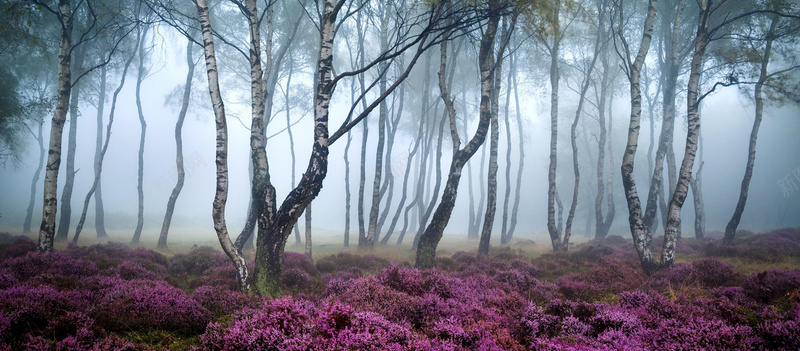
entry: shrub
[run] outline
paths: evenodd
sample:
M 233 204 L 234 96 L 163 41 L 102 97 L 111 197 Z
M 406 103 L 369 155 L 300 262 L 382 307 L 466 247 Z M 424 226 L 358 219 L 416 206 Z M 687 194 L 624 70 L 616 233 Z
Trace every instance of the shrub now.
M 187 254 L 177 254 L 170 258 L 168 262 L 168 269 L 171 274 L 178 275 L 182 274 L 199 276 L 204 274 L 211 270 L 231 265 L 230 261 L 225 254 L 208 246 L 202 246 L 200 247 L 193 247 Z
M 389 261 L 378 257 L 374 255 L 358 255 L 342 252 L 335 255 L 327 256 L 318 259 L 316 265 L 317 270 L 321 273 L 331 273 L 337 271 L 349 270 L 351 267 L 355 267 L 365 271 L 374 271 L 385 267 L 389 265 Z
M 289 251 L 285 251 L 283 259 L 283 270 L 298 269 L 304 271 L 307 275 L 314 276 L 318 276 L 318 272 L 313 262 L 312 262 L 303 254 Z
M 192 299 L 209 311 L 216 317 L 232 314 L 233 312 L 248 306 L 252 307 L 259 300 L 255 296 L 246 294 L 236 291 L 232 291 L 222 288 L 204 285 L 197 288 L 192 295 Z
M 281 283 L 284 288 L 291 292 L 310 292 L 317 287 L 315 280 L 304 270 L 297 268 L 290 268 L 282 270 L 281 274 Z
M 4 241 L 4 243 L 0 245 L 0 261 L 3 261 L 9 258 L 11 258 L 23 256 L 32 251 L 36 251 L 36 244 L 29 237 L 22 236 L 14 238 L 13 241 Z M 8 240 L 11 240 L 11 237 L 8 237 Z
M 62 252 L 55 252 L 43 253 L 35 251 L 19 257 L 9 259 L 1 263 L 0 266 L 13 274 L 18 281 L 23 282 L 42 276 L 47 276 L 47 280 L 71 280 L 89 276 L 96 274 L 98 270 L 96 266 L 93 262 L 81 259 L 76 259 Z
M 210 312 L 203 307 L 181 290 L 160 282 L 141 280 L 132 280 L 109 286 L 97 292 L 97 299 L 91 313 L 99 324 L 108 330 L 119 331 L 136 330 L 144 328 L 157 328 L 169 331 L 192 333 L 200 332 L 210 320 Z
M 800 271 L 792 270 L 771 269 L 763 272 L 757 273 L 746 278 L 742 286 L 746 294 L 758 301 L 764 303 L 768 303 L 774 301 L 800 287 Z

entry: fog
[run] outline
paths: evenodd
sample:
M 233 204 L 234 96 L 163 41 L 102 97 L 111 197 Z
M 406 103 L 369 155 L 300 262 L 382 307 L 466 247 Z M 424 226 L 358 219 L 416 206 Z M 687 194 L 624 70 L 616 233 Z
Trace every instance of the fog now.
M 144 229 L 141 240 L 149 245 L 157 240 L 169 197 L 176 180 L 174 129 L 179 107 L 179 95 L 172 92 L 181 88 L 186 75 L 184 39 L 167 25 L 160 24 L 147 39 L 154 47 L 146 61 L 152 68 L 141 86 L 141 98 L 147 126 L 144 171 Z M 737 203 L 754 115 L 751 87 L 736 86 L 719 89 L 703 101 L 701 111 L 703 179 L 707 232 L 723 231 Z M 800 108 L 791 104 L 779 107 L 767 103 L 759 137 L 755 167 L 747 205 L 739 229 L 759 231 L 800 225 Z M 183 150 L 186 173 L 185 184 L 176 204 L 170 240 L 206 243 L 216 240 L 211 215 L 215 186 L 215 128 L 199 46 L 193 50 L 199 61 L 194 81 L 193 99 L 183 129 Z M 525 136 L 525 157 L 516 239 L 547 243 L 547 177 L 550 135 L 548 78 L 521 59 L 518 84 L 523 125 L 512 124 L 512 175 L 516 174 L 517 145 L 516 128 L 522 128 Z M 102 181 L 107 227 L 112 241 L 129 242 L 137 221 L 137 156 L 140 131 L 135 100 L 135 73 L 130 74 L 119 96 L 109 148 L 105 157 Z M 250 113 L 247 68 L 231 65 L 221 67 L 229 137 L 228 161 L 230 184 L 226 215 L 229 232 L 238 233 L 245 223 L 250 193 L 248 168 L 250 148 Z M 0 231 L 20 234 L 30 195 L 31 178 L 38 165 L 38 146 L 34 138 L 27 134 L 19 162 L 7 162 L 0 172 Z M 313 232 L 331 242 L 342 242 L 345 218 L 345 137 L 331 146 L 328 173 L 319 196 L 313 200 Z M 72 227 L 77 223 L 85 194 L 92 185 L 96 135 L 96 97 L 84 95 L 79 107 L 75 184 L 72 200 Z M 291 189 L 291 162 L 282 89 L 287 81 L 282 76 L 274 99 L 276 106 L 266 134 L 271 179 L 276 188 L 279 204 Z M 302 100 L 290 109 L 298 180 L 307 165 L 313 141 L 312 70 L 306 65 L 295 73 L 292 90 L 293 98 Z M 624 78 L 621 92 L 615 95 L 612 104 L 613 128 L 609 133 L 615 167 L 609 171 L 614 177 L 614 195 L 617 211 L 610 234 L 630 238 L 625 201 L 619 168 L 627 137 L 630 104 Z M 596 119 L 585 118 L 577 139 L 586 139 L 593 148 L 579 150 L 583 179 L 574 229 L 577 242 L 593 236 L 596 156 Z M 577 100 L 574 92 L 563 86 L 559 117 L 558 190 L 567 207 L 572 191 L 572 170 L 569 128 Z M 417 104 L 408 96 L 392 156 L 392 169 L 395 179 L 393 212 L 402 191 L 402 180 L 420 112 Z M 471 136 L 478 123 L 477 68 L 464 63 L 456 71 L 465 76 L 457 78 L 476 83 L 458 98 L 463 106 L 458 120 L 467 119 Z M 648 183 L 647 150 L 649 143 L 649 123 L 655 123 L 656 143 L 662 123 L 643 115 L 635 170 L 641 198 L 646 196 Z M 357 238 L 357 203 L 362 125 L 351 130 L 352 142 L 349 152 L 352 201 L 350 235 Z M 445 234 L 446 238 L 466 238 L 469 207 L 467 174 L 460 181 L 458 199 Z M 367 142 L 365 212 L 369 210 L 377 144 L 378 110 L 366 119 L 371 134 Z M 330 124 L 333 130 L 344 121 L 351 105 L 349 79 L 338 85 L 331 105 Z M 504 108 L 506 88 L 501 93 L 497 219 L 502 217 L 506 149 Z M 686 133 L 686 103 L 678 99 L 674 148 L 679 163 L 682 157 Z M 480 194 L 479 182 L 486 182 L 486 174 L 479 174 L 482 149 L 470 161 L 476 202 Z M 419 94 L 425 63 L 418 63 L 406 84 L 407 94 Z M 682 211 L 682 228 L 686 236 L 693 232 L 694 211 L 690 194 Z M 42 177 L 37 184 L 32 224 L 36 233 L 42 214 Z M 441 169 L 444 184 L 452 155 L 449 137 L 445 131 Z M 107 123 L 111 93 L 119 83 L 119 71 L 109 74 L 104 124 Z M 67 137 L 65 132 L 59 181 L 59 210 L 64 179 Z M 94 238 L 94 209 L 91 201 L 84 238 Z M 343 39 L 335 47 L 336 60 L 346 60 L 347 45 Z M 430 74 L 438 70 L 438 49 L 431 49 Z M 50 127 L 50 115 L 45 116 L 45 145 Z M 435 96 L 439 116 L 442 112 L 440 97 Z M 503 222 L 494 220 L 495 234 Z M 429 188 L 425 195 L 426 204 L 432 196 Z M 366 47 L 378 46 L 373 37 Z M 410 179 L 409 197 L 416 181 Z M 435 159 L 435 144 L 428 156 Z M 499 244 L 499 235 L 493 235 L 493 243 Z M 336 61 L 343 72 L 346 64 Z M 586 232 L 587 215 L 591 231 Z M 84 79 L 97 79 L 93 73 Z

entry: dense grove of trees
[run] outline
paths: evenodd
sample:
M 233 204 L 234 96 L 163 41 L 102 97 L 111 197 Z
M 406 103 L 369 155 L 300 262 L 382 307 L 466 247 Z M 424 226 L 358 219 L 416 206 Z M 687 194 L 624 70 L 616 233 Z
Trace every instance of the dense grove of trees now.
M 36 196 L 43 198 L 38 250 L 52 251 L 57 240 L 78 239 L 93 200 L 97 236 L 105 236 L 102 184 L 104 159 L 111 138 L 116 105 L 125 84 L 135 84 L 140 136 L 138 159 L 138 216 L 131 243 L 139 242 L 144 220 L 143 178 L 147 121 L 142 106 L 155 102 L 142 99 L 141 86 L 161 57 L 152 53 L 157 41 L 173 40 L 168 45 L 185 46 L 186 81 L 172 102 L 180 107 L 174 130 L 177 177 L 163 219 L 157 246 L 167 248 L 172 215 L 185 180 L 182 127 L 193 97 L 206 90 L 215 122 L 216 189 L 213 204 L 213 225 L 223 251 L 235 265 L 239 289 L 273 296 L 281 294 L 281 270 L 285 246 L 294 231 L 295 243 L 305 242 L 307 258 L 313 258 L 311 205 L 325 184 L 341 184 L 341 179 L 327 179 L 329 163 L 345 164 L 345 195 L 340 204 L 314 203 L 315 212 L 334 206 L 347 208 L 343 244 L 367 248 L 413 240 L 417 268 L 433 268 L 437 247 L 452 215 L 459 191 L 469 196 L 469 238 L 477 239 L 478 253 L 487 254 L 497 225 L 502 245 L 512 241 L 519 216 L 545 216 L 553 251 L 568 251 L 576 218 L 582 215 L 596 240 L 604 240 L 618 215 L 613 195 L 624 192 L 630 231 L 644 273 L 651 274 L 674 264 L 676 244 L 682 234 L 681 210 L 691 189 L 694 198 L 695 236 L 704 236 L 701 132 L 703 99 L 724 87 L 735 86 L 755 101 L 754 121 L 739 199 L 725 232 L 725 243 L 733 243 L 746 203 L 755 164 L 756 142 L 765 107 L 799 101 L 797 42 L 800 31 L 800 6 L 790 0 L 541 0 L 441 0 L 437 1 L 375 0 L 134 0 L 2 0 L 0 39 L 0 161 L 13 165 L 30 137 L 37 141 L 40 151 L 24 228 L 29 233 Z M 517 89 L 532 78 L 549 94 L 550 136 L 546 214 L 531 213 L 518 204 L 525 194 L 523 174 L 526 123 Z M 250 196 L 245 228 L 234 238 L 225 222 L 229 183 L 228 155 L 231 91 L 249 101 L 250 121 L 239 120 L 250 132 L 249 152 Z M 97 127 L 93 172 L 75 170 L 77 128 L 89 111 L 96 113 Z M 313 122 L 313 142 L 306 166 L 296 179 L 295 135 L 299 119 L 307 115 Z M 92 177 L 92 187 L 85 196 L 77 229 L 71 219 L 73 188 L 75 177 Z M 625 150 L 611 148 L 611 123 L 628 124 Z M 635 163 L 644 120 L 649 125 L 648 165 Z M 278 147 L 291 154 L 291 167 L 270 168 L 269 149 Z M 291 187 L 278 196 L 272 173 L 291 172 Z M 613 99 L 629 100 L 629 116 L 611 116 Z M 288 133 L 290 145 L 272 145 L 267 140 L 276 133 Z M 350 211 L 357 212 L 358 240 L 350 240 Z M 242 252 L 254 245 L 255 269 L 250 272 Z M 559 143 L 569 144 L 572 158 L 559 164 Z M 651 252 L 654 235 L 664 235 L 659 259 Z M 673 139 L 686 138 L 682 157 L 676 158 Z M 332 101 L 346 101 L 347 115 L 332 110 Z M 57 187 L 62 157 L 66 157 L 63 189 Z M 222 69 L 235 71 L 235 83 L 219 78 Z M 328 157 L 333 147 L 346 149 L 343 160 Z M 559 167 L 572 168 L 572 178 L 557 177 Z M 357 199 L 351 198 L 350 182 L 358 178 Z M 305 213 L 305 238 L 295 227 Z M 367 168 L 367 153 L 374 154 L 374 167 Z M 392 159 L 408 147 L 407 159 Z M 180 41 L 154 33 L 173 32 Z M 612 188 L 620 175 L 623 190 Z M 498 187 L 498 175 L 504 178 L 505 189 Z M 413 142 L 400 145 L 400 134 Z M 505 162 L 498 152 L 505 142 Z M 358 149 L 360 160 L 348 156 Z M 653 125 L 660 123 L 658 139 Z

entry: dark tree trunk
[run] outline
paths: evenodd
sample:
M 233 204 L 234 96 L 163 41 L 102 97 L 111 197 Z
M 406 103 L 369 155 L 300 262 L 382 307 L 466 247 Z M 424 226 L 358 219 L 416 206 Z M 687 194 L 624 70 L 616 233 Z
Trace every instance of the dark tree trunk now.
M 579 192 L 580 178 L 580 173 L 578 155 L 577 134 L 577 130 L 581 115 L 583 114 L 583 106 L 585 102 L 587 93 L 592 82 L 592 74 L 598 58 L 605 42 L 602 30 L 598 30 L 595 37 L 594 50 L 592 54 L 590 63 L 584 75 L 575 116 L 571 128 L 570 137 L 571 141 L 574 179 L 573 196 L 565 226 L 564 237 L 559 249 L 564 251 L 568 251 L 570 237 L 572 232 L 572 226 L 577 206 Z M 604 11 L 599 11 L 599 21 L 598 28 L 605 28 L 605 16 Z
M 415 169 L 415 175 L 416 185 L 414 188 L 414 197 L 404 211 L 404 223 L 396 243 L 398 245 L 402 244 L 406 233 L 410 225 L 414 220 L 409 218 L 410 211 L 417 208 L 417 205 L 422 202 L 424 181 L 426 170 L 425 166 L 427 158 L 429 141 L 430 137 L 426 137 L 430 131 L 426 129 L 425 116 L 429 107 L 429 94 L 424 93 L 422 97 L 422 101 L 420 109 L 420 118 L 416 144 L 420 144 L 422 149 L 419 164 Z M 425 77 L 429 76 L 430 60 L 430 55 L 426 55 L 425 60 Z M 412 164 L 413 156 L 409 156 L 407 164 L 406 179 L 408 178 L 409 170 Z M 423 84 L 423 92 L 429 92 L 430 88 L 429 81 L 427 78 Z M 417 216 L 411 215 L 412 218 Z
M 410 171 L 412 167 L 414 157 L 418 151 L 422 138 L 424 124 L 420 122 L 413 149 L 409 154 L 407 159 L 403 181 L 403 188 L 401 198 L 386 234 L 381 241 L 381 244 L 387 244 L 393 232 L 398 221 L 399 217 L 407 199 L 408 182 Z M 405 222 L 408 223 L 408 208 L 406 211 Z
M 479 146 L 485 141 L 491 119 L 491 91 L 494 83 L 493 74 L 495 70 L 494 45 L 500 15 L 493 11 L 483 32 L 479 52 L 479 60 L 481 84 L 480 121 L 476 132 L 462 150 L 460 146 L 460 140 L 457 134 L 455 112 L 445 86 L 443 77 L 439 78 L 442 98 L 446 105 L 451 105 L 447 109 L 449 117 L 454 152 L 446 184 L 439 204 L 430 222 L 421 236 L 416 252 L 416 259 L 415 266 L 420 269 L 425 269 L 434 267 L 436 249 L 451 215 L 457 196 L 457 191 L 463 167 L 476 151 Z M 499 5 L 496 1 L 492 1 L 490 7 L 495 7 Z M 444 57 L 447 51 L 443 43 L 442 53 Z M 440 69 L 440 75 L 444 75 L 445 71 Z
M 61 200 L 61 211 L 56 236 L 56 241 L 62 241 L 67 240 L 71 221 L 71 199 L 73 191 L 76 171 L 75 168 L 75 156 L 77 145 L 77 127 L 79 115 L 79 106 L 82 84 L 73 81 L 73 87 L 70 105 L 70 113 L 68 136 L 68 145 L 65 174 L 65 180 Z M 86 52 L 85 46 L 79 46 L 75 48 L 75 59 L 74 66 L 76 71 L 81 72 L 83 69 L 83 64 Z
M 506 148 L 505 186 L 503 202 L 502 229 L 501 230 L 501 244 L 505 245 L 509 242 L 508 233 L 509 204 L 511 193 L 511 173 L 512 163 L 511 159 L 512 153 L 512 148 L 510 118 L 509 110 L 512 85 L 512 78 L 514 66 L 513 57 L 510 60 L 510 64 L 507 83 L 506 100 L 504 110 L 505 119 L 504 122 L 505 126 Z
M 412 249 L 416 249 L 419 243 L 419 239 L 422 235 L 425 225 L 430 217 L 434 207 L 436 204 L 441 185 L 442 174 L 441 167 L 443 133 L 446 120 L 448 116 L 444 115 L 438 127 L 438 139 L 435 158 L 435 165 L 436 171 L 435 180 L 435 184 L 432 191 L 428 205 L 424 207 L 424 211 L 419 223 L 419 227 L 413 241 Z M 434 116 L 439 111 L 434 108 Z
M 186 55 L 186 59 L 188 70 L 185 82 L 180 112 L 175 126 L 174 135 L 176 143 L 176 158 L 177 180 L 168 200 L 167 207 L 160 234 L 158 241 L 158 248 L 166 248 L 168 234 L 176 202 L 184 184 L 185 174 L 183 158 L 182 139 L 182 128 L 187 113 L 191 92 L 195 66 L 192 50 L 194 44 L 191 40 L 187 40 Z
M 517 125 L 519 149 L 519 157 L 516 182 L 514 203 L 512 209 L 508 232 L 506 236 L 507 242 L 510 242 L 514 234 L 517 222 L 519 206 L 521 195 L 521 188 L 525 154 L 524 151 L 524 143 L 525 139 L 523 129 L 522 118 L 521 116 L 517 84 L 516 58 L 515 54 L 511 54 L 511 76 L 513 80 L 513 84 L 515 104 L 516 121 Z
M 749 140 L 748 157 L 746 162 L 745 171 L 742 181 L 738 200 L 733 214 L 730 220 L 726 226 L 725 234 L 723 242 L 728 245 L 732 245 L 747 201 L 750 183 L 753 175 L 754 166 L 758 133 L 763 115 L 763 109 L 764 103 L 762 93 L 764 84 L 769 76 L 768 71 L 768 67 L 770 60 L 774 35 L 778 22 L 778 17 L 774 17 L 771 22 L 767 37 L 765 48 L 761 60 L 759 78 L 755 86 L 754 94 L 755 104 L 755 117 Z
M 37 133 L 33 135 L 36 139 L 39 147 L 39 161 L 37 169 L 32 177 L 31 186 L 31 194 L 28 207 L 26 211 L 26 216 L 23 227 L 23 233 L 31 233 L 31 226 L 33 211 L 35 204 L 36 191 L 36 186 L 39 181 L 42 169 L 43 169 L 45 157 L 45 152 L 43 134 L 43 128 L 44 120 L 42 120 L 37 123 Z
M 290 144 L 291 166 L 291 186 L 293 189 L 296 185 L 296 158 L 294 146 L 294 140 L 293 133 L 291 129 L 290 106 L 289 96 L 290 97 L 289 91 L 294 68 L 293 61 L 289 63 L 285 94 L 285 104 L 287 128 Z M 299 228 L 295 225 L 294 229 L 295 243 L 298 246 L 302 244 L 302 240 L 300 236 Z M 311 233 L 307 233 L 309 237 Z M 349 195 L 349 188 L 348 190 L 348 197 Z M 348 207 L 349 205 L 349 198 L 348 200 Z M 348 141 L 348 147 L 349 145 L 349 139 Z M 310 214 L 306 215 L 310 216 Z M 349 178 L 348 183 L 349 185 Z M 310 217 L 309 222 L 310 224 Z
M 145 77 L 147 69 L 144 66 L 145 49 L 144 44 L 150 26 L 145 24 L 141 37 L 139 45 L 139 55 L 136 91 L 135 95 L 138 114 L 141 129 L 138 156 L 138 176 L 137 184 L 138 202 L 137 223 L 131 243 L 139 243 L 143 227 L 144 221 L 144 195 L 143 188 L 144 166 L 144 158 L 146 134 L 147 124 L 143 112 L 141 100 L 141 84 Z

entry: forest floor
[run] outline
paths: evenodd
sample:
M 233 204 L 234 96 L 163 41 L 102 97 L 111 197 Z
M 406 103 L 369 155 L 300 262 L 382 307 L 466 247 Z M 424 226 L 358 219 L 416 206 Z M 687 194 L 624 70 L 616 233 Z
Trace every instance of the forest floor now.
M 315 236 L 314 262 L 308 261 L 290 237 L 284 261 L 282 282 L 285 296 L 277 299 L 238 293 L 232 265 L 214 240 L 200 240 L 196 246 L 182 239 L 165 251 L 154 251 L 146 241 L 141 248 L 87 237 L 82 246 L 59 244 L 55 253 L 35 253 L 35 243 L 26 237 L 0 233 L 0 350 L 270 350 L 752 350 L 800 350 L 800 230 L 788 228 L 760 234 L 741 232 L 735 246 L 721 246 L 718 232 L 705 239 L 685 238 L 679 242 L 677 263 L 670 269 L 645 277 L 630 241 L 615 235 L 602 242 L 581 242 L 566 253 L 550 253 L 546 240 L 519 240 L 512 245 L 493 247 L 489 257 L 474 254 L 477 241 L 446 239 L 437 253 L 436 269 L 414 270 L 411 247 L 390 245 L 367 251 L 342 247 L 337 234 Z M 654 238 L 653 247 L 658 251 L 662 238 Z M 252 250 L 244 252 L 252 259 Z

